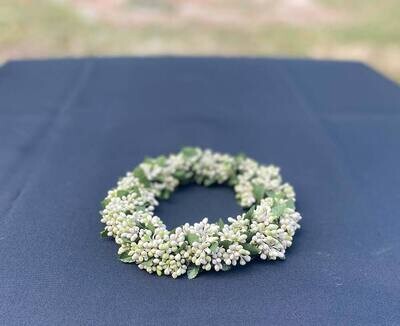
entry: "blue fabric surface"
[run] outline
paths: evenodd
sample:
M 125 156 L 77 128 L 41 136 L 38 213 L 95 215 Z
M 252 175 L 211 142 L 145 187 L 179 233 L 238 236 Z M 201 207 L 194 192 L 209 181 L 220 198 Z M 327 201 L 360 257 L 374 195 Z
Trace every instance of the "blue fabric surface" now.
M 362 64 L 348 62 L 260 59 L 133 58 L 9 62 L 0 71 L 0 325 L 338 325 L 400 325 L 400 190 L 400 88 Z M 284 179 L 293 184 L 297 193 L 299 211 L 303 214 L 302 229 L 296 234 L 294 244 L 287 252 L 287 260 L 279 262 L 256 262 L 226 273 L 205 273 L 195 280 L 159 278 L 117 260 L 115 243 L 100 238 L 99 203 L 118 178 L 146 157 L 179 150 L 184 145 L 194 145 L 231 153 L 244 152 L 262 163 L 275 163 L 281 167 Z M 177 191 L 169 202 L 163 202 L 157 212 L 171 227 L 186 222 L 193 222 L 206 215 L 213 219 L 240 213 L 231 189 L 222 187 L 208 189 L 192 186 Z

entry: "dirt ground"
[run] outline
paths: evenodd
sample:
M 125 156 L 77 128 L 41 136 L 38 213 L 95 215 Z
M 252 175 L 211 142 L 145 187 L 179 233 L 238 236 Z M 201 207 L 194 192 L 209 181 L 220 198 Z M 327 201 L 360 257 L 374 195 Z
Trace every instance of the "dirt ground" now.
M 364 1 L 358 0 L 143 0 L 0 0 L 0 61 L 16 58 L 103 55 L 131 55 L 166 54 L 189 55 L 256 55 L 360 60 L 368 63 L 395 79 L 400 80 L 400 2 L 396 0 Z

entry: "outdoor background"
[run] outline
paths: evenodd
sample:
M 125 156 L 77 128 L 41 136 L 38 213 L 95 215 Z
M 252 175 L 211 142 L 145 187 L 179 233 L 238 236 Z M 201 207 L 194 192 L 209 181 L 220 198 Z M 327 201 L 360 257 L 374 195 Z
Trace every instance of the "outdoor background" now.
M 345 59 L 354 59 L 366 62 L 395 80 L 400 81 L 400 0 L 203 0 L 0 0 L 0 63 L 9 59 L 45 57 L 101 55 L 157 55 L 161 54 L 192 55 L 256 56 L 256 55 Z

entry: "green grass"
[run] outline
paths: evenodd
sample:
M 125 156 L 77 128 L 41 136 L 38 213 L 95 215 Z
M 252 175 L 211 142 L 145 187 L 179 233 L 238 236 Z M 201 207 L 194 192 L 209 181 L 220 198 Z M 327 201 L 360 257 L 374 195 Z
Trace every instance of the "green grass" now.
M 144 23 L 127 24 L 108 22 L 104 19 L 91 19 L 65 1 L 47 0 L 3 0 L 0 6 L 0 61 L 17 58 L 99 55 L 138 55 L 154 54 L 219 55 L 254 55 L 295 56 L 340 59 L 356 59 L 367 62 L 396 80 L 400 80 L 400 3 L 396 0 L 367 1 L 363 0 L 322 0 L 316 1 L 320 8 L 334 13 L 337 17 L 333 22 L 326 23 L 319 20 L 294 24 L 278 20 L 258 20 L 260 10 L 270 10 L 267 6 L 262 7 L 254 1 L 227 0 L 218 2 L 210 13 L 216 15 L 234 10 L 242 14 L 235 23 L 185 19 L 178 15 L 176 5 L 172 0 L 158 0 L 149 2 L 144 0 L 127 0 L 124 10 L 134 12 L 138 10 L 159 14 L 170 19 L 148 21 Z

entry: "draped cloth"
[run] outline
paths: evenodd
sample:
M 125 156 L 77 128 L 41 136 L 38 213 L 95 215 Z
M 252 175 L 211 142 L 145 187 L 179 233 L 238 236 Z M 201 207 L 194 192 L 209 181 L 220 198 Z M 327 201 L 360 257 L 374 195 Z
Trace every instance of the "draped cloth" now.
M 363 64 L 350 62 L 249 58 L 161 58 L 93 58 L 52 60 L 12 61 L 0 68 L 0 321 L 4 325 L 185 325 L 400 324 L 400 217 L 400 87 Z M 304 218 L 284 261 L 255 261 L 225 273 L 207 272 L 195 279 L 159 277 L 141 271 L 136 265 L 122 264 L 116 257 L 117 245 L 111 240 L 100 239 L 100 202 L 119 178 L 145 158 L 177 151 L 183 146 L 198 146 L 232 154 L 243 152 L 263 164 L 279 165 L 284 179 L 292 184 L 297 194 L 297 207 Z M 169 202 L 162 203 L 156 212 L 171 227 L 188 222 L 192 223 L 209 214 L 210 220 L 241 213 L 231 190 L 221 187 L 207 189 L 189 186 L 173 195 Z

